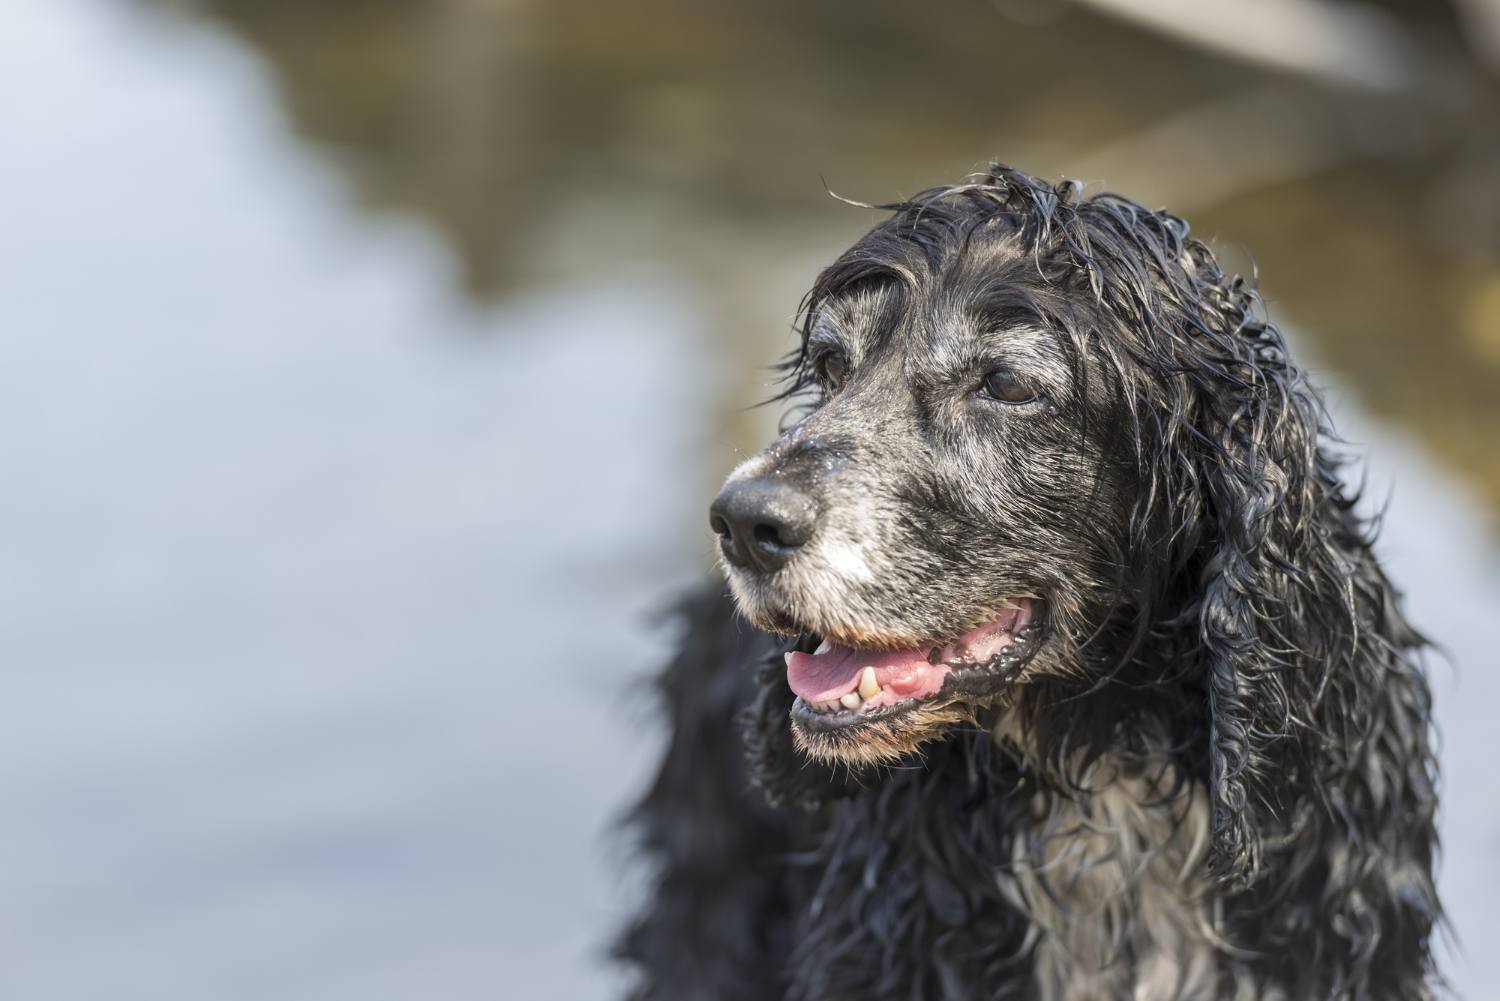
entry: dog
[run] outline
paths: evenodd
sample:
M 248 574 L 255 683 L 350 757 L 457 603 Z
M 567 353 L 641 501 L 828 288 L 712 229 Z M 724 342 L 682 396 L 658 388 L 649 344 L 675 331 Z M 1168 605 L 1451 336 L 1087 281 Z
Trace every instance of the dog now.
M 1373 533 L 1336 477 L 1340 456 L 1324 412 L 1251 284 L 1225 272 L 1177 216 L 992 164 L 987 174 L 880 208 L 891 214 L 818 276 L 800 314 L 800 344 L 785 364 L 790 423 L 774 443 L 736 469 L 710 509 L 728 588 L 686 602 L 682 649 L 659 681 L 673 733 L 659 776 L 630 819 L 653 868 L 653 893 L 616 948 L 636 969 L 635 999 L 996 999 L 1173 1001 L 1432 998 L 1440 989 L 1428 942 L 1442 916 L 1434 885 L 1436 774 L 1423 646 L 1371 551 Z

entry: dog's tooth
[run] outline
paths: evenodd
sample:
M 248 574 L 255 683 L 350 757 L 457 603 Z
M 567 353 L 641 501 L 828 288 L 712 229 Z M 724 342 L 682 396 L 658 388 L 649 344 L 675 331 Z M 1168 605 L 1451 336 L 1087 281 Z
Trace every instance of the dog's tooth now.
M 832 650 L 832 643 L 825 638 L 814 652 L 814 656 L 826 654 Z
M 844 708 L 853 709 L 860 705 L 861 699 L 858 694 L 852 692 L 843 696 L 839 701 Z
M 874 668 L 867 666 L 863 671 L 858 689 L 859 695 L 866 700 L 873 698 L 881 692 L 881 688 L 876 679 Z

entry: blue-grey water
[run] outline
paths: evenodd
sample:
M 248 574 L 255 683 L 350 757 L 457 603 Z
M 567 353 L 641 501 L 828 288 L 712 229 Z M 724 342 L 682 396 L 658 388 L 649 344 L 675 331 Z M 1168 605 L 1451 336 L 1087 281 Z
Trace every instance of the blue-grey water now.
M 655 748 L 636 683 L 662 650 L 649 615 L 699 571 L 708 542 L 699 505 L 725 379 L 692 286 L 671 272 L 646 269 L 539 289 L 480 310 L 454 291 L 456 263 L 419 223 L 369 217 L 322 162 L 290 135 L 259 62 L 222 36 L 100 0 L 0 0 L 0 997 L 28 1001 L 605 998 L 619 985 L 601 955 L 631 888 L 608 827 L 647 776 Z M 1500 678 L 1491 630 L 1500 608 L 1500 562 L 1487 513 L 1398 428 L 1374 424 L 1346 397 L 1338 405 L 1346 435 L 1370 448 L 1372 496 L 1392 495 L 1382 549 L 1418 624 L 1450 649 L 1457 671 L 1435 661 L 1446 774 L 1443 889 L 1464 954 L 1444 959 L 1453 982 L 1473 1001 L 1500 996 Z

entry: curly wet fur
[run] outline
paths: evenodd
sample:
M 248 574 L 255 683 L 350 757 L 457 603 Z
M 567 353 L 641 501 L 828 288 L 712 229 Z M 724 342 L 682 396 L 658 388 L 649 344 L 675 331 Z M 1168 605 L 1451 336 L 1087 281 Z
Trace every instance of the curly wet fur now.
M 1028 540 L 975 517 L 974 500 L 953 489 L 903 487 L 912 533 L 881 536 L 882 547 L 927 547 L 894 580 L 830 587 L 827 576 L 735 583 L 740 604 L 765 625 L 880 634 L 892 644 L 954 635 L 984 601 L 1028 586 L 1047 600 L 1051 643 L 1017 683 L 989 698 L 932 712 L 914 727 L 818 762 L 799 750 L 780 653 L 813 637 L 778 640 L 733 618 L 723 598 L 703 598 L 690 613 L 689 643 L 666 677 L 676 736 L 657 784 L 635 815 L 661 888 L 620 946 L 641 974 L 636 998 L 1071 998 L 1410 999 L 1434 995 L 1428 936 L 1441 915 L 1433 886 L 1435 774 L 1420 637 L 1406 625 L 1362 524 L 1340 487 L 1319 407 L 1250 287 L 1226 275 L 1180 219 L 1110 195 L 1087 198 L 996 166 L 986 178 L 913 198 L 823 274 L 809 297 L 802 346 L 788 364 L 794 391 L 815 387 L 819 321 L 859 296 L 908 314 L 976 257 L 1006 269 L 1006 306 L 1066 346 L 1077 402 L 1060 404 L 1076 437 L 1059 439 L 1046 424 L 1012 425 L 1048 463 L 1015 473 L 1006 505 L 1024 505 L 1032 492 L 1075 499 L 1059 513 L 1037 499 Z M 775 449 L 788 461 L 839 404 L 824 389 Z M 1026 553 L 1030 579 L 996 552 L 996 537 Z M 732 752 L 734 719 L 743 712 L 749 759 Z M 847 449 L 872 469 L 879 451 Z

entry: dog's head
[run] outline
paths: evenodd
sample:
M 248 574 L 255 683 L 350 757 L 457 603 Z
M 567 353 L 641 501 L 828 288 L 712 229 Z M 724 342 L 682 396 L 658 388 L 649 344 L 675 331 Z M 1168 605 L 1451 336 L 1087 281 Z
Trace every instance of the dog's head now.
M 1281 528 L 1311 537 L 1332 477 L 1314 468 L 1319 418 L 1274 329 L 1257 319 L 1255 295 L 1238 278 L 1227 278 L 1181 220 L 1108 195 L 1079 201 L 1075 185 L 1049 186 L 997 166 L 977 183 L 930 191 L 903 204 L 820 276 L 806 303 L 800 347 L 788 363 L 794 395 L 807 393 L 806 409 L 771 446 L 736 469 L 710 511 L 728 579 L 743 612 L 762 628 L 804 637 L 787 659 L 797 742 L 815 756 L 850 763 L 894 758 L 1033 680 L 1070 679 L 1088 686 L 1123 669 L 1167 657 L 1235 674 L 1254 626 L 1264 540 Z
M 795 389 L 813 396 L 805 414 L 770 447 L 738 468 L 714 503 L 711 517 L 731 585 L 744 613 L 762 628 L 814 637 L 820 646 L 788 655 L 788 679 L 797 696 L 792 721 L 801 745 L 816 755 L 856 762 L 900 754 L 999 697 L 1022 675 L 1078 669 L 1071 656 L 1119 603 L 1132 504 L 1140 494 L 1131 409 L 1108 345 L 1120 322 L 1099 299 L 1055 218 L 1076 208 L 1053 197 L 1049 219 L 1044 189 L 1015 175 L 929 193 L 903 206 L 821 275 L 806 305 L 800 349 L 791 363 Z

